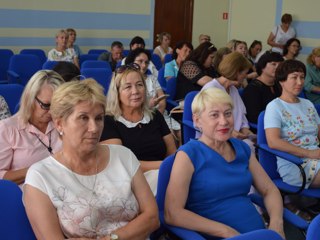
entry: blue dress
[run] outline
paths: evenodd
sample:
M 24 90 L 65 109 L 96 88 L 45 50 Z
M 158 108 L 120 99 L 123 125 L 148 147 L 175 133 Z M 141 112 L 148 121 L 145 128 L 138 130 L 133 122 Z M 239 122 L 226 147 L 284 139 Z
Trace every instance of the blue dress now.
M 240 233 L 244 233 L 259 229 L 265 228 L 264 222 L 248 196 L 252 182 L 252 176 L 249 168 L 250 148 L 242 141 L 235 139 L 229 140 L 237 155 L 233 161 L 228 162 L 215 151 L 203 143 L 197 140 L 192 140 L 178 149 L 187 154 L 193 163 L 194 171 L 190 185 L 188 198 L 186 204 L 187 209 L 209 219 L 225 224 L 235 229 Z M 221 239 L 209 236 L 204 236 L 208 239 Z

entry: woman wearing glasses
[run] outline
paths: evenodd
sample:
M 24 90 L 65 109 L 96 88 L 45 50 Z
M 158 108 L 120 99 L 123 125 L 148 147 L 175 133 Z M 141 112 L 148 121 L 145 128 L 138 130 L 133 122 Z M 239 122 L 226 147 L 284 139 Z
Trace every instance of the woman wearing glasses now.
M 0 178 L 10 180 L 20 184 L 24 183 L 27 170 L 32 164 L 60 150 L 61 146 L 61 142 L 51 120 L 51 116 L 49 112 L 52 93 L 58 86 L 64 82 L 60 75 L 53 71 L 45 70 L 36 72 L 29 81 L 25 88 L 21 98 L 19 111 L 14 116 L 0 121 Z
M 212 65 L 215 53 L 217 50 L 213 44 L 209 42 L 205 42 L 200 44 L 196 49 L 192 51 L 186 60 L 182 65 L 179 70 L 177 77 L 176 94 L 175 99 L 180 100 L 184 99 L 187 94 L 192 91 L 200 91 L 203 86 L 217 76 L 216 72 Z
M 102 133 L 101 141 L 108 144 L 117 144 L 126 146 L 135 154 L 140 161 L 142 170 L 145 172 L 152 170 L 159 169 L 161 163 L 164 158 L 174 153 L 176 149 L 175 143 L 172 135 L 161 113 L 157 109 L 151 110 L 147 99 L 147 87 L 143 75 L 140 71 L 140 67 L 136 64 L 122 66 L 117 69 L 115 76 L 111 82 L 107 98 L 106 113 L 103 132 Z

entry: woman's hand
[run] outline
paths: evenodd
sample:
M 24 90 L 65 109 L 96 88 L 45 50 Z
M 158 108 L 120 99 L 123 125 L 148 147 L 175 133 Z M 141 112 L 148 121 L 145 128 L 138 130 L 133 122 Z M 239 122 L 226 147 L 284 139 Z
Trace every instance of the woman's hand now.
M 272 230 L 276 232 L 284 239 L 285 239 L 285 236 L 283 228 L 283 223 L 280 222 L 276 223 L 271 221 L 269 225 L 268 229 Z
M 242 140 L 247 138 L 249 136 L 246 134 L 242 133 L 235 130 L 233 130 L 232 135 L 233 138 L 241 139 Z
M 240 233 L 231 227 L 227 226 L 226 231 L 226 232 L 227 233 L 223 234 L 223 238 L 228 238 L 240 235 Z
M 316 149 L 314 150 L 307 150 L 307 155 L 306 153 L 307 158 L 315 159 L 319 159 L 320 157 L 320 149 Z

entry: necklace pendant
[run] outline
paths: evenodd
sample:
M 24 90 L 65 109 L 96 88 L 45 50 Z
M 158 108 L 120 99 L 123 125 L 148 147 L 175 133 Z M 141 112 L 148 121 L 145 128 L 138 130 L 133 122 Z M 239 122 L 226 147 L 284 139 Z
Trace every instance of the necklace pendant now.
M 48 150 L 51 154 L 52 153 L 52 149 L 49 145 Z

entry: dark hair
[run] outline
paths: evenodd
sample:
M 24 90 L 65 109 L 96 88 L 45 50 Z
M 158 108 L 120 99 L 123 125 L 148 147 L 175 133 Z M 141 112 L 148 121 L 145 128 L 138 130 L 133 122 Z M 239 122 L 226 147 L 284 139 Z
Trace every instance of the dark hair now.
M 250 46 L 248 50 L 249 57 L 250 56 L 252 56 L 252 52 L 251 52 L 253 48 L 257 45 L 261 45 L 262 48 L 262 42 L 257 40 L 254 40 Z
M 143 38 L 139 36 L 135 36 L 134 39 L 133 37 L 130 43 L 130 51 L 132 46 L 132 45 L 137 44 L 142 44 L 144 48 L 145 46 L 145 42 Z
M 125 60 L 125 64 L 127 65 L 128 64 L 134 63 L 136 57 L 143 53 L 147 55 L 149 61 L 151 60 L 151 56 L 150 51 L 143 48 L 137 48 L 134 50 L 130 51 L 128 55 Z
M 74 80 L 79 77 L 80 77 L 81 74 L 80 71 L 77 66 L 70 62 L 60 61 L 53 67 L 53 69 L 52 70 L 58 73 L 65 81 L 66 82 L 73 80 Z
M 204 66 L 203 65 L 210 54 L 214 53 L 218 50 L 217 49 L 211 42 L 203 42 L 195 49 L 191 52 L 187 59 L 188 60 L 190 60 L 196 62 L 202 66 Z
M 172 54 L 172 59 L 177 59 L 177 54 L 176 50 L 178 49 L 182 49 L 185 44 L 190 50 L 191 48 L 191 52 L 193 50 L 193 46 L 190 42 L 186 41 L 181 41 L 176 44 Z
M 290 39 L 286 42 L 286 43 L 283 48 L 283 56 L 284 56 L 288 53 L 288 49 L 290 45 L 294 42 L 297 42 L 299 45 L 299 49 L 301 45 L 300 40 L 299 40 L 296 38 L 292 38 Z M 296 57 L 299 53 L 299 51 L 298 51 L 295 56 Z
M 286 60 L 281 63 L 278 66 L 275 73 L 275 81 L 278 82 L 283 82 L 287 80 L 288 75 L 294 72 L 303 72 L 306 76 L 306 69 L 305 64 L 297 60 Z
M 114 47 L 123 48 L 123 44 L 119 41 L 114 41 L 113 43 L 112 41 L 111 48 L 112 49 Z
M 289 25 L 292 21 L 292 15 L 287 13 L 286 13 L 282 15 L 281 20 L 282 23 L 289 23 Z
M 267 63 L 272 62 L 283 62 L 284 60 L 281 54 L 276 52 L 271 52 L 267 51 L 261 56 L 256 64 L 256 70 L 258 75 L 260 76 L 262 74 L 262 70 L 266 67 Z

